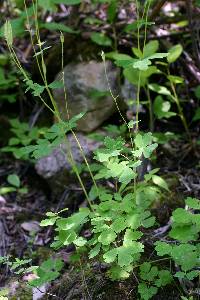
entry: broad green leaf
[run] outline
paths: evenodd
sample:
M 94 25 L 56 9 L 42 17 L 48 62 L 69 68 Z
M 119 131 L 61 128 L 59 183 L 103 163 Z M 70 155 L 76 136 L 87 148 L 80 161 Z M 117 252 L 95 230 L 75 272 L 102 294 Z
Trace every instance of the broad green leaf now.
M 168 95 L 170 96 L 171 94 L 171 92 L 164 86 L 159 85 L 154 83 L 155 84 L 150 84 L 148 85 L 149 89 L 153 91 L 159 93 L 157 94 Z
M 70 33 L 75 34 L 76 34 L 80 31 L 73 30 L 72 28 L 61 23 L 58 23 L 53 22 L 49 23 L 44 23 L 40 24 L 40 25 L 41 28 L 45 28 L 51 31 L 58 31 Z
M 169 189 L 166 181 L 161 177 L 156 175 L 152 175 L 152 179 L 153 183 L 159 186 L 160 187 L 161 187 L 166 190 L 169 191 Z
M 167 118 L 169 118 L 176 115 L 176 113 L 172 112 L 170 112 L 171 104 L 169 101 L 164 101 L 162 97 L 163 96 L 157 96 L 154 101 L 153 105 L 153 109 L 154 113 L 158 119 Z
M 182 208 L 178 208 L 173 212 L 172 216 L 172 220 L 178 224 L 190 224 L 192 220 L 192 214 L 189 213 L 189 212 Z
M 96 245 L 96 246 L 90 250 L 89 254 L 89 258 L 91 259 L 95 257 L 99 254 L 101 246 L 101 244 L 99 243 L 97 244 Z
M 97 44 L 103 46 L 111 46 L 112 44 L 112 40 L 108 37 L 102 33 L 99 33 L 95 32 L 91 34 L 91 40 Z
M 169 236 L 176 240 L 183 242 L 195 241 L 198 237 L 198 231 L 195 226 L 192 225 L 190 226 L 185 225 L 180 227 L 175 227 L 169 232 Z
M 189 197 L 187 197 L 185 201 L 186 205 L 187 205 L 191 208 L 195 209 L 200 210 L 200 200 L 195 198 Z
M 145 46 L 143 50 L 143 54 L 144 58 L 152 55 L 156 53 L 154 52 L 157 52 L 159 45 L 158 41 L 157 40 L 153 40 L 153 41 L 148 42 Z
M 0 195 L 4 195 L 8 193 L 15 192 L 16 190 L 16 188 L 12 187 L 3 187 L 1 188 L 0 189 Z
M 171 283 L 173 279 L 172 275 L 171 275 L 170 271 L 166 270 L 161 270 L 158 275 L 159 277 L 160 278 L 155 281 L 155 285 L 158 287 L 166 286 L 166 285 Z
M 157 253 L 159 256 L 170 255 L 170 254 L 172 250 L 172 246 L 165 242 L 161 242 L 159 241 L 154 244 L 156 245 L 155 249 L 157 252 Z
M 54 216 L 56 217 L 52 217 L 48 219 L 42 220 L 40 224 L 41 227 L 51 226 L 55 224 L 58 218 L 59 217 Z
M 169 50 L 169 55 L 167 57 L 168 62 L 171 63 L 175 62 L 179 57 L 182 53 L 183 52 L 183 48 L 182 45 L 178 44 L 174 46 Z
M 138 286 L 138 292 L 143 300 L 147 300 L 151 299 L 154 295 L 156 295 L 158 290 L 157 287 L 152 286 L 148 287 L 146 283 L 139 283 Z
M 141 86 L 145 86 L 146 82 L 147 84 L 147 79 L 153 74 L 155 74 L 159 72 L 157 68 L 155 66 L 151 66 L 145 71 L 140 71 L 131 67 L 124 69 L 123 74 L 125 78 L 127 78 L 128 81 L 134 85 L 138 86 L 139 74 L 140 72 L 140 82 Z
M 117 233 L 119 233 L 125 229 L 126 227 L 125 219 L 122 217 L 120 217 L 114 221 L 111 226 L 112 230 L 113 230 Z
M 143 54 L 141 50 L 137 48 L 133 47 L 132 50 L 135 56 L 141 59 L 143 56 Z
M 20 180 L 19 176 L 15 174 L 12 174 L 8 176 L 7 179 L 8 183 L 9 183 L 15 187 L 18 188 L 20 187 Z
M 111 1 L 110 1 L 107 11 L 107 18 L 109 22 L 109 23 L 113 23 L 116 17 L 117 11 L 117 1 L 113 0 Z
M 54 2 L 55 1 L 49 0 L 38 0 L 38 5 L 44 9 L 46 11 L 55 11 L 53 12 L 57 11 L 57 8 Z
M 126 54 L 115 52 L 109 52 L 105 54 L 105 57 L 116 60 L 117 62 L 117 60 L 121 61 L 122 60 L 127 60 L 125 61 L 133 59 L 132 58 L 132 57 Z
M 130 247 L 126 247 L 122 246 L 117 248 L 118 258 L 118 265 L 121 267 L 127 266 L 131 264 L 133 261 L 134 260 L 133 255 L 132 248 Z
M 112 263 L 116 260 L 118 252 L 117 248 L 114 248 L 110 250 L 103 255 L 103 258 L 106 263 Z
M 200 107 L 196 109 L 195 114 L 192 120 L 193 122 L 196 121 L 200 120 Z
M 190 245 L 188 242 L 188 244 L 184 244 L 176 245 L 172 248 L 171 255 L 175 262 L 176 263 L 181 266 L 182 270 L 185 271 L 191 270 L 193 268 L 197 265 L 198 261 L 198 254 L 194 245 Z
M 98 241 L 104 245 L 110 245 L 114 240 L 115 242 L 115 240 L 117 236 L 115 232 L 111 229 L 106 229 L 108 230 L 104 230 L 100 235 L 98 238 Z
M 79 237 L 72 242 L 78 247 L 83 247 L 87 242 L 87 240 L 82 237 Z
M 166 77 L 168 78 L 168 79 L 175 84 L 181 84 L 185 81 L 184 80 L 183 78 L 179 76 L 170 75 Z

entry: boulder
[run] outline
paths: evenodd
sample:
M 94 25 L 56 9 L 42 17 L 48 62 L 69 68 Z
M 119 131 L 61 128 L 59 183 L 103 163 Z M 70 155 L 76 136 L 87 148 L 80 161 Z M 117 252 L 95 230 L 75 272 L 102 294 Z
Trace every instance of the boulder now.
M 77 177 L 72 171 L 72 167 L 70 161 L 70 156 L 69 151 L 70 147 L 73 158 L 77 165 L 79 165 L 85 161 L 81 153 L 80 149 L 74 136 L 70 132 L 67 136 L 68 142 L 62 144 L 58 147 L 48 156 L 42 158 L 38 160 L 35 166 L 36 171 L 40 176 L 46 180 L 49 185 L 52 192 L 53 197 L 59 197 L 69 185 L 77 181 Z M 91 158 L 93 154 L 93 151 L 99 147 L 100 143 L 89 138 L 85 135 L 81 133 L 77 133 L 76 136 L 78 140 L 87 159 Z
M 115 112 L 118 110 L 110 94 L 105 74 L 104 62 L 91 61 L 89 62 L 73 63 L 68 64 L 64 69 L 64 78 L 67 95 L 67 104 L 70 117 L 72 117 L 82 112 L 87 112 L 82 119 L 78 121 L 77 131 L 90 132 L 97 128 Z M 105 64 L 110 87 L 115 96 L 119 94 L 119 89 L 118 80 L 119 70 L 110 62 L 106 62 Z M 54 96 L 63 120 L 67 120 L 66 104 L 63 88 L 54 89 Z M 56 76 L 56 80 L 60 80 L 61 72 Z M 122 106 L 121 103 L 118 105 Z

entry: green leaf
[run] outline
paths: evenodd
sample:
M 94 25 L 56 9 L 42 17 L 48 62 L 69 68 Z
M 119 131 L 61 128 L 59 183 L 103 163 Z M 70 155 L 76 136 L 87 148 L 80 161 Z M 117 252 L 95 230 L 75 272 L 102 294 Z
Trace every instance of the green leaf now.
M 121 267 L 127 266 L 131 264 L 133 261 L 134 260 L 133 255 L 132 248 L 130 247 L 126 247 L 122 246 L 117 248 L 118 258 L 118 265 Z
M 128 81 L 134 85 L 138 86 L 139 74 L 140 72 L 140 82 L 141 86 L 145 86 L 146 82 L 147 84 L 147 79 L 153 74 L 155 74 L 159 72 L 157 68 L 154 66 L 149 66 L 149 68 L 145 71 L 140 71 L 136 69 L 133 69 L 132 66 L 131 67 L 124 69 L 123 74 L 125 78 L 127 78 Z
M 169 50 L 169 55 L 167 57 L 168 62 L 171 63 L 175 62 L 179 57 L 182 53 L 183 52 L 183 48 L 182 45 L 178 44 L 174 46 Z
M 13 41 L 13 36 L 12 27 L 10 21 L 7 20 L 5 23 L 4 28 L 4 37 L 9 47 L 12 47 Z
M 125 219 L 122 217 L 120 217 L 114 221 L 111 226 L 112 230 L 113 230 L 117 233 L 119 233 L 125 229 L 126 227 Z
M 146 283 L 139 283 L 138 286 L 138 292 L 143 300 L 147 300 L 151 299 L 154 295 L 156 295 L 158 290 L 157 287 L 153 287 L 153 286 L 148 287 Z
M 109 5 L 107 11 L 107 17 L 109 22 L 112 23 L 114 22 L 116 16 L 117 10 L 117 1 L 113 0 L 112 0 Z
M 20 187 L 20 181 L 19 176 L 15 174 L 12 174 L 8 176 L 7 179 L 8 183 L 9 183 L 15 187 L 18 188 Z
M 53 81 L 52 83 L 48 85 L 50 88 L 55 89 L 63 88 L 63 82 L 61 81 Z
M 190 226 L 184 225 L 186 226 L 177 227 L 171 228 L 173 229 L 169 232 L 169 236 L 173 238 L 174 239 L 178 240 L 182 242 L 187 242 L 195 240 L 198 238 L 198 231 L 195 226 Z
M 161 187 L 166 190 L 169 191 L 169 189 L 166 181 L 161 177 L 156 175 L 152 175 L 152 179 L 153 183 L 159 186 L 160 187 Z
M 114 52 L 109 52 L 105 54 L 105 58 L 106 57 L 110 59 L 118 60 L 120 61 L 125 60 L 125 61 L 133 59 L 132 58 L 132 57 L 126 54 L 124 54 L 116 52 L 112 51 Z
M 164 86 L 163 86 L 156 84 L 149 84 L 148 86 L 150 90 L 151 90 L 158 93 L 159 94 L 170 96 L 171 94 L 171 92 Z
M 196 109 L 195 114 L 192 120 L 193 122 L 196 121 L 200 120 L 200 107 Z
M 47 261 L 43 262 L 39 268 L 37 270 L 37 275 L 39 278 L 29 281 L 29 283 L 31 286 L 38 287 L 42 286 L 43 284 L 51 282 L 51 281 L 57 279 L 55 278 L 59 277 L 61 269 L 63 268 L 64 264 L 61 259 L 57 259 L 53 260 L 54 259 L 48 259 Z
M 65 32 L 73 34 L 76 34 L 80 31 L 73 30 L 72 28 L 61 23 L 58 23 L 53 22 L 49 23 L 44 23 L 40 24 L 40 27 L 43 28 L 47 29 L 51 31 L 58 31 Z
M 106 229 L 108 230 L 104 230 L 100 235 L 99 234 L 98 241 L 104 245 L 110 245 L 114 240 L 115 242 L 115 240 L 117 236 L 115 232 L 111 229 Z
M 181 266 L 182 270 L 185 271 L 191 270 L 193 268 L 198 264 L 198 253 L 196 252 L 196 248 L 194 245 L 186 244 L 182 244 L 180 245 L 176 245 L 172 248 L 171 255 L 175 262 L 176 263 Z
M 103 258 L 106 263 L 112 263 L 116 260 L 118 252 L 117 248 L 114 248 L 110 250 L 103 255 Z
M 38 0 L 38 5 L 44 9 L 46 11 L 54 11 L 54 13 L 57 9 L 56 4 L 55 6 L 54 1 L 50 0 Z
M 104 46 L 111 46 L 112 44 L 112 40 L 108 37 L 103 34 L 104 33 L 99 33 L 96 32 L 92 33 L 90 38 L 91 38 L 92 41 L 99 45 Z
M 138 60 L 137 61 L 133 63 L 133 67 L 134 69 L 138 69 L 142 71 L 146 71 L 149 67 L 150 64 L 151 66 L 151 62 L 147 57 L 146 59 L 142 59 Z
M 101 246 L 101 245 L 99 242 L 95 247 L 90 250 L 89 254 L 89 258 L 91 259 L 95 257 L 99 254 Z
M 195 89 L 194 91 L 195 95 L 199 100 L 200 98 L 200 85 L 198 85 Z
M 46 219 L 41 221 L 40 226 L 44 227 L 49 226 L 50 226 L 54 225 L 58 218 L 57 216 L 53 217 L 50 217 L 52 218 Z
M 176 222 L 178 224 L 190 224 L 192 220 L 191 221 L 192 216 L 189 212 L 182 208 L 178 208 L 173 212 L 172 217 L 173 222 Z
M 184 81 L 184 79 L 182 78 L 183 77 L 170 75 L 166 77 L 168 78 L 168 79 L 175 84 L 182 84 Z
M 186 205 L 187 205 L 191 208 L 195 209 L 200 210 L 200 200 L 195 198 L 189 197 L 187 197 L 185 201 Z
M 83 247 L 87 242 L 87 240 L 82 237 L 79 237 L 72 242 L 78 247 Z
M 163 270 L 159 271 L 158 275 L 159 277 L 160 278 L 155 281 L 155 285 L 158 287 L 166 286 L 166 285 L 171 283 L 173 279 L 172 275 L 171 274 L 168 270 Z
M 145 46 L 143 50 L 143 56 L 146 57 L 153 55 L 156 51 L 157 52 L 159 45 L 158 41 L 157 40 L 153 40 L 153 41 L 148 42 Z
M 162 97 L 163 96 L 157 96 L 153 104 L 153 109 L 154 113 L 158 119 L 167 118 L 169 118 L 176 115 L 176 113 L 172 112 L 170 112 L 171 104 L 169 101 L 164 101 Z
M 159 144 L 154 143 L 152 144 L 153 137 L 151 133 L 147 133 L 142 136 L 141 134 L 137 134 L 137 135 L 134 140 L 135 145 L 137 149 L 138 150 L 132 151 L 135 156 L 137 157 L 141 157 L 142 155 L 143 154 L 145 158 L 149 158 L 154 150 L 155 150 L 158 145 Z
M 161 242 L 159 241 L 154 244 L 156 245 L 155 249 L 157 252 L 157 253 L 159 256 L 170 255 L 170 254 L 172 250 L 172 246 L 165 242 Z

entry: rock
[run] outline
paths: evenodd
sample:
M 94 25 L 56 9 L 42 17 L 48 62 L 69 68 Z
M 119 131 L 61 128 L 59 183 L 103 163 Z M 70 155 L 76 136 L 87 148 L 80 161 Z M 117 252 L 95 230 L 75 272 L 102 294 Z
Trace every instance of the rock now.
M 30 221 L 26 222 L 23 222 L 21 225 L 22 229 L 23 229 L 28 232 L 31 233 L 36 233 L 40 231 L 41 229 L 40 224 L 39 226 L 39 222 L 35 221 Z
M 57 196 L 61 194 L 65 190 L 68 185 L 72 183 L 77 182 L 77 176 L 72 172 L 72 168 L 69 159 L 69 144 L 71 145 L 71 151 L 73 155 L 74 160 L 76 163 L 78 165 L 84 162 L 84 158 L 83 158 L 78 145 L 73 135 L 68 133 L 67 138 L 69 143 L 70 144 L 64 143 L 62 144 L 52 152 L 49 156 L 42 158 L 38 160 L 35 166 L 37 173 L 47 181 L 52 191 L 53 196 Z M 81 133 L 77 133 L 76 136 L 77 137 L 85 155 L 88 159 L 93 155 L 93 151 L 100 146 L 100 142 L 95 141 L 90 139 L 85 135 Z
M 64 70 L 64 77 L 67 94 L 68 107 L 70 118 L 86 110 L 86 114 L 78 123 L 77 131 L 90 132 L 97 128 L 115 112 L 117 111 L 116 105 L 108 90 L 108 85 L 105 74 L 104 66 L 104 62 L 98 62 L 93 60 L 89 62 L 71 63 L 66 66 Z M 106 62 L 106 68 L 110 86 L 114 95 L 119 95 L 118 76 L 118 69 L 113 66 L 110 62 Z M 63 120 L 67 120 L 66 106 L 63 88 L 59 89 L 54 89 L 54 96 Z M 61 73 L 57 75 L 56 80 L 59 80 Z

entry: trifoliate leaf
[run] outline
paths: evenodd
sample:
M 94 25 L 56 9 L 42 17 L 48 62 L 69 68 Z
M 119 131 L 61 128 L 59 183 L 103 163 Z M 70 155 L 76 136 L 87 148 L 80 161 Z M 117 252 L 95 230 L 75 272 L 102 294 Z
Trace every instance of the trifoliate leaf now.
M 158 145 L 159 144 L 154 143 L 152 144 L 153 137 L 151 133 L 147 133 L 142 136 L 141 134 L 137 134 L 137 135 L 134 140 L 137 150 L 133 151 L 133 154 L 137 157 L 141 157 L 142 155 L 143 154 L 145 158 L 149 158 L 154 150 L 155 150 Z

